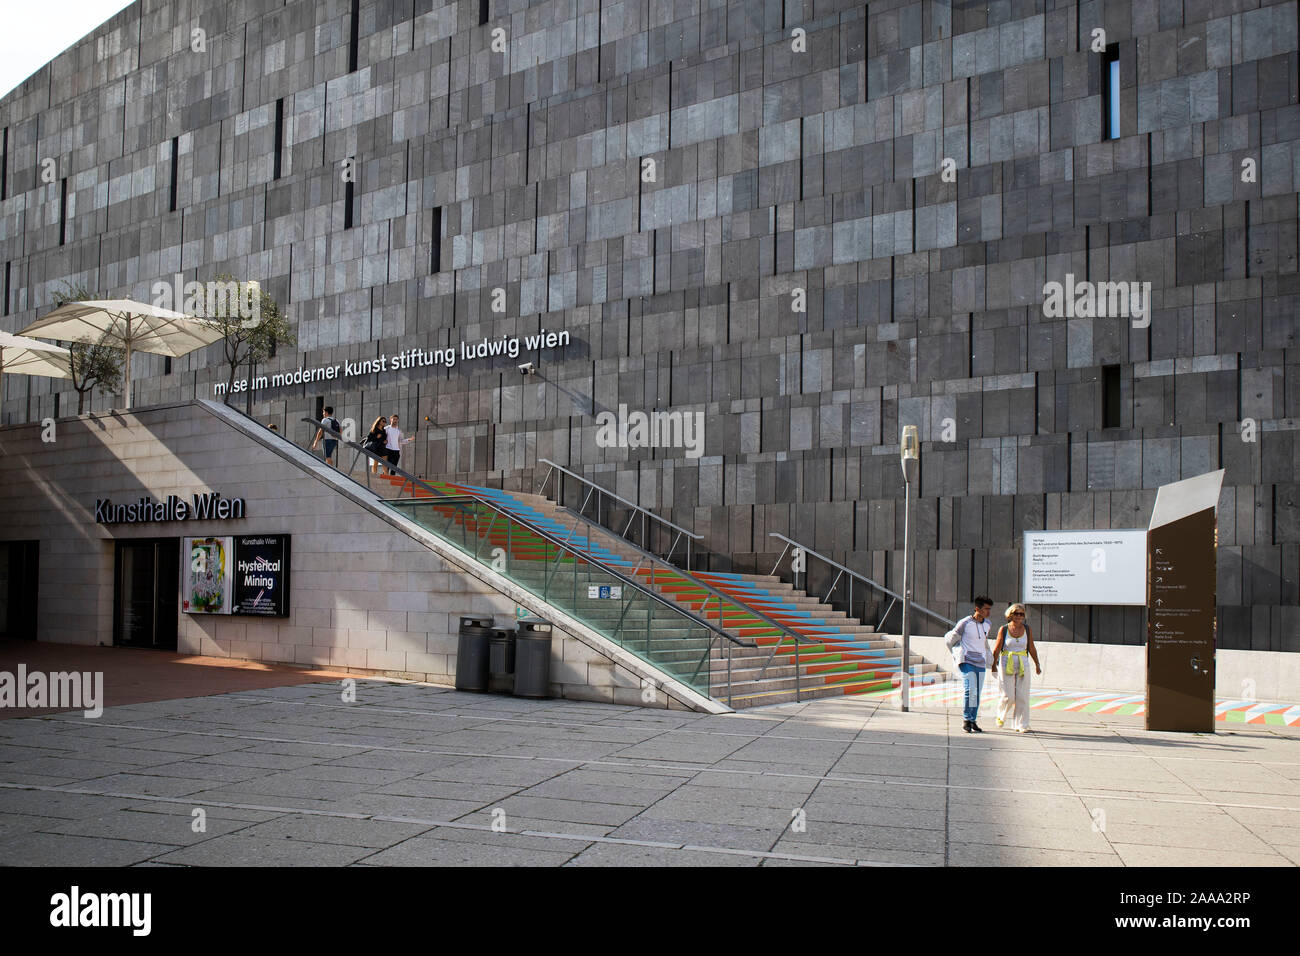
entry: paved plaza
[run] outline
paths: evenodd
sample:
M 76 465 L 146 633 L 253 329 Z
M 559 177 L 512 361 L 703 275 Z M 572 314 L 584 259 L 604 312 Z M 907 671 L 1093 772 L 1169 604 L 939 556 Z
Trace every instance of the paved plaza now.
M 529 701 L 398 682 L 359 680 L 355 702 L 345 702 L 338 681 L 110 707 L 95 721 L 74 713 L 0 721 L 0 865 L 799 865 L 1295 865 L 1300 858 L 1300 732 L 1290 727 L 1235 727 L 1210 736 L 1146 732 L 1132 715 L 1035 711 L 1031 735 L 998 732 L 986 709 L 983 735 L 964 735 L 957 710 L 896 711 L 886 702 L 836 699 L 716 716 L 567 701 Z

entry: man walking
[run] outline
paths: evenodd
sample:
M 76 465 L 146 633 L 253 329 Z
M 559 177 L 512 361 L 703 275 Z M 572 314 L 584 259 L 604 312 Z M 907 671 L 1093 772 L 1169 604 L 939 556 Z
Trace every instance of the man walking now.
M 395 413 L 390 416 L 390 423 L 386 430 L 386 456 L 390 465 L 389 475 L 396 473 L 392 470 L 397 467 L 401 456 L 401 449 L 403 444 L 412 442 L 414 438 L 403 438 L 402 432 L 399 427 L 399 415 Z
M 327 405 L 324 409 L 325 415 L 310 447 L 310 451 L 315 451 L 320 441 L 324 437 L 326 464 L 332 466 L 338 443 L 337 437 L 341 431 L 341 425 L 334 416 L 334 409 Z
M 967 733 L 978 733 L 983 732 L 976 722 L 986 668 L 991 662 L 996 674 L 996 665 L 988 646 L 988 636 L 991 625 L 988 620 L 993 602 L 988 596 L 980 595 L 975 598 L 972 613 L 961 619 L 945 637 L 946 644 L 951 650 L 963 678 L 964 690 L 963 731 Z

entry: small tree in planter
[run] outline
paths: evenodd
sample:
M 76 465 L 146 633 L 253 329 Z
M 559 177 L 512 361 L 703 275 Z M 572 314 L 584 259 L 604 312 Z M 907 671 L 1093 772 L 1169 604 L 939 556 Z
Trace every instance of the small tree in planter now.
M 116 393 L 120 387 L 124 354 L 122 350 L 107 344 L 102 339 L 98 342 L 72 342 L 69 346 L 69 368 L 72 384 L 78 395 L 77 415 L 83 414 L 86 396 L 97 387 Z M 87 301 L 94 298 L 94 294 L 81 284 L 74 286 L 65 282 L 65 288 L 52 294 L 55 307 L 74 301 Z

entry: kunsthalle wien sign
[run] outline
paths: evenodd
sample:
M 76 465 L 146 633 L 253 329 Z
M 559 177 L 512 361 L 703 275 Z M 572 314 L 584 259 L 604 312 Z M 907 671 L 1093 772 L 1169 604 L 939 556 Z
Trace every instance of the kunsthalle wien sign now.
M 218 491 L 205 494 L 194 494 L 189 502 L 180 496 L 170 494 L 162 502 L 148 495 L 126 503 L 116 503 L 111 499 L 96 499 L 95 522 L 103 524 L 167 522 L 194 520 L 231 520 L 244 518 L 246 513 L 246 499 L 223 497 Z
M 1145 603 L 1146 543 L 1147 531 L 1143 529 L 1108 530 L 1026 531 L 1024 535 L 1022 599 L 1031 604 L 1110 605 L 1141 605 Z
M 183 538 L 184 571 L 183 612 L 199 614 L 235 614 L 247 616 L 289 616 L 289 602 L 291 535 L 250 535 L 245 536 L 189 537 Z

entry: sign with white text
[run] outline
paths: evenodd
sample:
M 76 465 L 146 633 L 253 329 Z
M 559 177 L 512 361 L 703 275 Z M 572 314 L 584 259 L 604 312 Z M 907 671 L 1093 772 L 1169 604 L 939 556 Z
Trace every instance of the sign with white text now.
M 290 535 L 253 535 L 236 537 L 235 542 L 235 563 L 232 614 L 283 617 L 289 615 Z
M 1145 605 L 1146 529 L 1113 530 L 1025 531 L 1024 536 L 1021 600 L 1031 604 L 1103 605 Z

